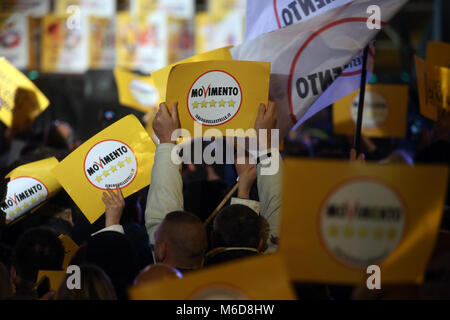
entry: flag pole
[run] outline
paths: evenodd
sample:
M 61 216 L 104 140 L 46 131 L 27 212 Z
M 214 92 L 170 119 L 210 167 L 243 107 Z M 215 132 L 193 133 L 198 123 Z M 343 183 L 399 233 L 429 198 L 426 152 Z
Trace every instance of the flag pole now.
M 354 149 L 356 150 L 357 156 L 360 154 L 361 136 L 362 123 L 365 94 L 366 83 L 367 71 L 367 61 L 368 55 L 369 45 L 367 45 L 364 50 L 363 55 L 363 59 L 361 75 L 360 88 L 357 119 L 354 140 Z

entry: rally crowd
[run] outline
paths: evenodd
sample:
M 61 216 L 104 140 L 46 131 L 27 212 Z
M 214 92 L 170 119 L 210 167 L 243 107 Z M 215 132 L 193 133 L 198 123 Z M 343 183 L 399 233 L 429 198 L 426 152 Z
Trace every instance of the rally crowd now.
M 163 102 L 152 124 L 154 132 L 160 141 L 156 150 L 150 186 L 124 199 L 119 188 L 105 192 L 102 199 L 106 208 L 104 216 L 91 225 L 64 190 L 26 217 L 11 225 L 6 225 L 3 212 L 0 228 L 0 299 L 128 299 L 128 289 L 132 286 L 159 280 L 168 277 L 180 277 L 198 270 L 229 261 L 277 251 L 281 210 L 281 185 L 282 165 L 275 175 L 260 175 L 265 162 L 225 165 L 186 164 L 176 165 L 171 160 L 171 153 L 176 143 L 172 139 L 172 132 L 180 126 L 176 104 L 169 109 Z M 374 141 L 365 136 L 363 150 L 365 155 L 357 156 L 346 137 L 326 136 L 326 130 L 308 127 L 286 137 L 281 154 L 271 151 L 269 140 L 266 150 L 259 150 L 258 156 L 266 158 L 292 156 L 343 159 L 351 161 L 376 161 L 409 165 L 416 163 L 450 163 L 450 148 L 448 114 L 428 132 L 424 129 L 414 152 L 406 151 L 394 140 Z M 299 299 L 329 299 L 450 298 L 450 250 L 448 196 L 439 236 L 422 285 L 387 286 L 373 294 L 362 288 L 320 284 L 293 283 Z M 11 170 L 22 164 L 54 156 L 61 160 L 77 147 L 73 137 L 73 129 L 66 123 L 57 121 L 52 123 L 44 132 L 37 134 L 33 132 L 16 134 L 2 124 L 0 131 L 0 166 L 2 178 Z M 37 279 L 39 270 L 62 270 L 65 251 L 59 237 L 60 233 L 71 237 L 79 246 L 70 263 L 81 267 L 81 290 L 68 289 L 65 278 L 56 292 L 42 286 Z M 267 107 L 260 106 L 254 129 L 276 129 L 276 105 L 270 102 Z M 208 225 L 204 223 L 229 191 L 238 176 L 238 190 Z M 1 179 L 0 200 L 5 198 L 7 180 Z M 322 122 L 329 111 L 325 110 L 312 120 Z

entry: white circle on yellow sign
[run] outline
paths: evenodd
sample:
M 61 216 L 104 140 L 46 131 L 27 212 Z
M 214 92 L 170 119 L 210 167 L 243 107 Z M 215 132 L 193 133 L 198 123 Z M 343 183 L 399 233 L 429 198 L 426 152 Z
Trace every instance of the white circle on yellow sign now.
M 130 82 L 130 90 L 135 100 L 141 105 L 145 107 L 152 107 L 158 105 L 159 96 L 157 91 L 155 87 L 148 83 L 140 80 L 135 79 Z
M 138 166 L 137 159 L 132 149 L 126 144 L 117 140 L 105 140 L 97 143 L 90 149 L 86 155 L 84 163 L 84 172 L 87 179 L 94 187 L 104 190 L 108 188 L 112 189 L 119 185 L 120 188 L 126 187 L 133 181 L 137 174 Z
M 399 195 L 389 186 L 379 181 L 362 179 L 348 181 L 334 189 L 325 201 L 321 211 L 319 230 L 322 240 L 327 250 L 334 258 L 348 266 L 356 268 L 365 267 L 369 265 L 382 263 L 398 246 L 404 234 L 406 209 Z
M 230 74 L 224 71 L 218 70 L 213 70 L 205 73 L 198 77 L 193 84 L 188 92 L 187 101 L 188 111 L 193 120 L 205 126 L 215 126 L 223 124 L 231 120 L 239 111 L 241 107 L 243 94 L 241 87 L 237 80 Z
M 367 91 L 365 97 L 364 102 L 365 100 L 363 112 L 362 128 L 371 129 L 378 127 L 384 123 L 388 116 L 388 105 L 386 99 L 380 94 L 374 91 Z M 359 99 L 359 94 L 357 94 L 352 103 L 350 108 L 350 112 L 353 120 L 356 124 L 357 119 Z

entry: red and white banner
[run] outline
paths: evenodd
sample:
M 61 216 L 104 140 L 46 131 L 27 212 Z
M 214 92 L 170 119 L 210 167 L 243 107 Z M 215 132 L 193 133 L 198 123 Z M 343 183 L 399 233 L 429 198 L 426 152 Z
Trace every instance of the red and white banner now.
M 230 49 L 234 60 L 266 61 L 272 63 L 271 74 L 270 97 L 278 103 L 278 125 L 281 130 L 280 136 L 284 136 L 293 126 L 304 121 L 315 113 L 359 88 L 359 84 L 362 64 L 362 55 L 357 56 L 377 33 L 381 29 L 369 28 L 369 24 L 373 22 L 373 16 L 368 9 L 374 2 L 370 0 L 356 0 L 305 20 L 257 37 L 257 38 Z M 380 9 L 380 21 L 374 21 L 382 27 L 400 10 L 400 8 L 409 0 L 380 0 L 375 3 Z M 371 70 L 371 60 L 367 69 Z M 313 105 L 321 97 L 317 105 Z

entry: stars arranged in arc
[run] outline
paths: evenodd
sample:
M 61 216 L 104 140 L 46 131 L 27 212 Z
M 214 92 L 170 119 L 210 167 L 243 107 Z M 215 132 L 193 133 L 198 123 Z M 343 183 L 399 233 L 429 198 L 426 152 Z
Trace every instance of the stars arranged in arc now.
M 330 237 L 340 237 L 349 238 L 356 237 L 361 239 L 365 239 L 371 237 L 372 237 L 376 240 L 381 240 L 385 235 L 389 239 L 394 239 L 397 235 L 397 230 L 393 228 L 388 229 L 384 229 L 380 228 L 370 229 L 363 227 L 356 228 L 349 226 L 344 227 L 340 227 L 335 225 L 329 225 L 327 232 Z
M 225 107 L 227 104 L 229 108 L 230 107 L 235 107 L 235 106 L 237 102 L 231 99 L 227 101 L 223 100 L 218 101 L 212 100 L 209 101 L 205 100 L 201 101 L 202 102 L 194 101 L 192 104 L 193 108 L 196 109 L 200 107 L 202 108 L 210 107 L 216 107 L 217 103 L 219 106 L 220 107 Z
M 126 164 L 130 164 L 132 161 L 133 160 L 129 157 L 128 157 L 124 159 L 126 160 L 124 161 L 120 161 L 116 164 L 118 165 L 111 165 L 111 167 L 110 168 L 105 170 L 98 176 L 94 179 L 98 182 L 100 182 L 105 178 L 114 173 L 118 170 L 117 166 L 120 168 L 124 167 Z

